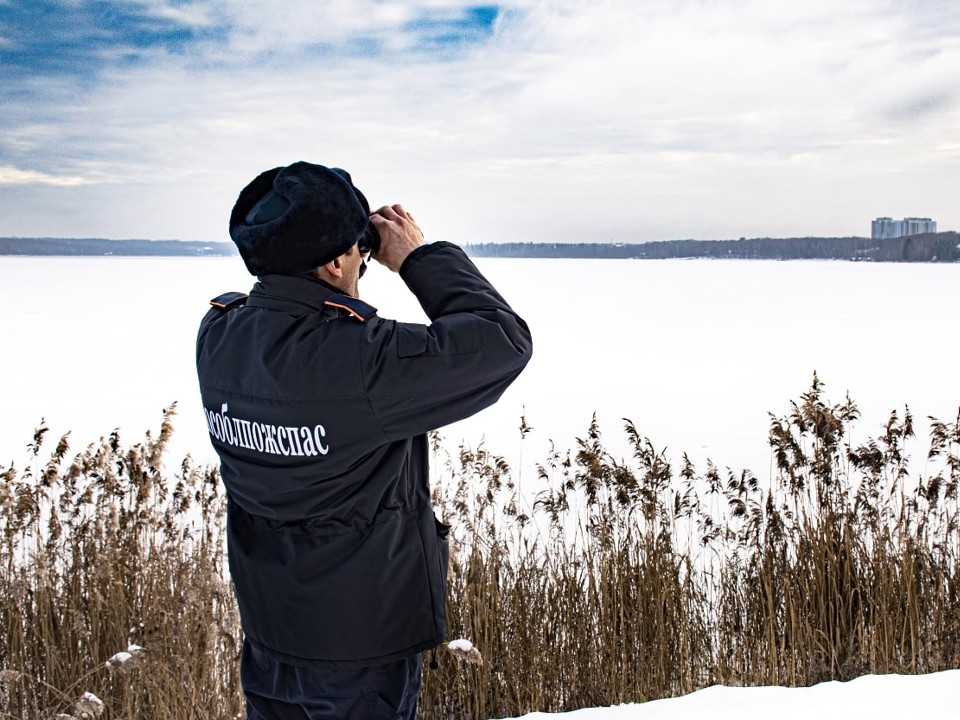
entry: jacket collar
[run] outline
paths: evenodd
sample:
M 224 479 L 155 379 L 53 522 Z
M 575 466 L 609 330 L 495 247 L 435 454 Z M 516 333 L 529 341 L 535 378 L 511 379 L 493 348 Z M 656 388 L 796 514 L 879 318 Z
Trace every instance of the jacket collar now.
M 342 291 L 322 280 L 306 275 L 293 276 L 289 275 L 272 275 L 259 276 L 250 294 L 251 299 L 257 297 L 296 303 L 303 306 L 306 312 L 316 312 L 322 310 L 326 300 L 335 295 L 343 295 Z

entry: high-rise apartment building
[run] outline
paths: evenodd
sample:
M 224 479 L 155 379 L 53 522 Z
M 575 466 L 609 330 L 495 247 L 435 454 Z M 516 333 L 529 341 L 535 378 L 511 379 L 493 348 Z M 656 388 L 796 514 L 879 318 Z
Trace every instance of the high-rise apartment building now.
M 917 235 L 937 232 L 937 222 L 929 218 L 908 217 L 901 220 L 894 220 L 889 217 L 880 217 L 872 222 L 871 239 L 886 239 Z

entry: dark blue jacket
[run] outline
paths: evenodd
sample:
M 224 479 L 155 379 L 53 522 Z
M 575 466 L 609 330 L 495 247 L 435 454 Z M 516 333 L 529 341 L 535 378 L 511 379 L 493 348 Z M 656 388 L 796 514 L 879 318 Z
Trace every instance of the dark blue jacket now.
M 246 301 L 209 311 L 200 325 L 197 347 L 197 364 L 204 411 L 229 498 L 227 525 L 230 568 L 245 634 L 260 649 L 288 662 L 343 667 L 377 665 L 436 646 L 445 637 L 446 528 L 433 517 L 428 479 L 428 431 L 467 417 L 494 403 L 531 358 L 529 329 L 459 248 L 445 242 L 421 247 L 406 259 L 400 274 L 432 322 L 428 326 L 378 318 L 373 309 L 336 295 L 332 287 L 308 277 L 261 276 Z

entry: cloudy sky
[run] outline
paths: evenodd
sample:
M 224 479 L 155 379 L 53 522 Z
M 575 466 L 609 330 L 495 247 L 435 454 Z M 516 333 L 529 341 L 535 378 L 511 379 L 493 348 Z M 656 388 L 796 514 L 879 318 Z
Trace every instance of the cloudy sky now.
M 870 220 L 881 215 L 934 217 L 942 230 L 960 228 L 960 2 L 945 0 L 515 0 L 483 5 L 453 0 L 0 0 L 0 235 L 226 240 L 229 209 L 242 186 L 263 169 L 303 159 L 346 168 L 374 205 L 401 201 L 417 216 L 430 238 L 460 241 L 638 241 L 680 238 L 868 234 Z

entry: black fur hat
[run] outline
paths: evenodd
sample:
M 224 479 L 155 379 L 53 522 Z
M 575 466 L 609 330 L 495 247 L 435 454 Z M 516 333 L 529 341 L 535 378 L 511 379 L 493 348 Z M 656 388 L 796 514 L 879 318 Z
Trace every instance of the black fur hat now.
M 363 236 L 369 221 L 369 207 L 364 195 L 353 186 L 349 173 L 337 168 L 331 168 L 300 161 L 285 167 L 274 168 L 261 174 L 242 190 L 231 213 L 229 231 L 250 273 L 254 275 L 279 274 L 293 275 L 302 273 L 324 264 L 344 253 Z

